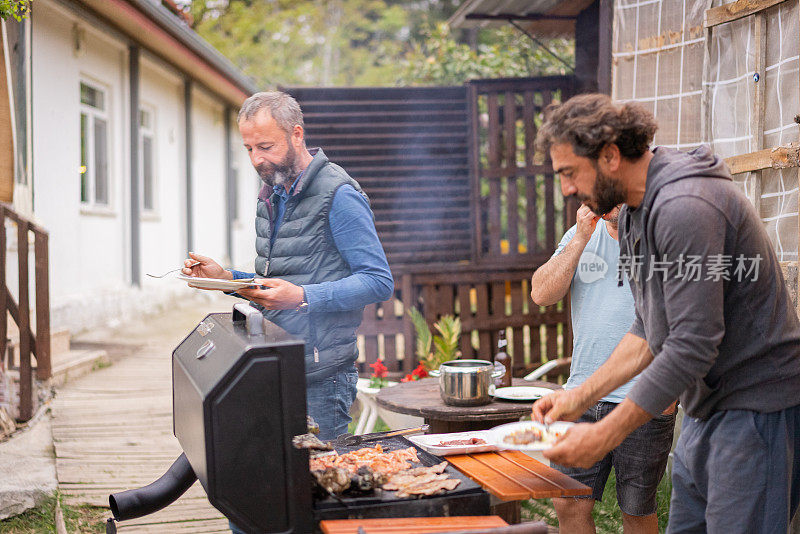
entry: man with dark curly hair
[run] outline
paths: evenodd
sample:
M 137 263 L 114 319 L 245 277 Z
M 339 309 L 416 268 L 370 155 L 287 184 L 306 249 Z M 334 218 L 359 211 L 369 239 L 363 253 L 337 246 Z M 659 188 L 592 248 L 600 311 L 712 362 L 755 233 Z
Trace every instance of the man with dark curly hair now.
M 534 405 L 533 416 L 538 421 L 575 420 L 596 401 L 637 375 L 638 379 L 625 398 L 610 414 L 597 423 L 578 423 L 544 456 L 561 465 L 589 467 L 621 443 L 632 431 L 659 414 L 679 397 L 686 414 L 674 456 L 672 497 L 668 532 L 788 533 L 800 496 L 800 323 L 789 297 L 778 260 L 762 223 L 749 201 L 732 181 L 725 163 L 704 146 L 689 152 L 649 147 L 657 127 L 653 116 L 638 105 L 615 103 L 603 94 L 581 95 L 548 109 L 537 139 L 538 147 L 549 152 L 565 196 L 575 196 L 601 216 L 623 202 L 619 223 L 620 259 L 634 296 L 636 320 L 605 363 L 578 387 L 544 397 Z

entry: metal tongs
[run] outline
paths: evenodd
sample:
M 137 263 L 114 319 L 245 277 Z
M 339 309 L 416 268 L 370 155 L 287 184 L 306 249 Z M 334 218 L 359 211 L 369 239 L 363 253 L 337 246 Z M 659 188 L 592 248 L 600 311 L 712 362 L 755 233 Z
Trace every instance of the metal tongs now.
M 336 445 L 354 446 L 366 442 L 373 441 L 398 436 L 402 436 L 420 433 L 426 433 L 430 426 L 426 424 L 419 427 L 403 429 L 399 430 L 357 435 L 352 435 L 348 433 L 339 436 L 332 442 Z

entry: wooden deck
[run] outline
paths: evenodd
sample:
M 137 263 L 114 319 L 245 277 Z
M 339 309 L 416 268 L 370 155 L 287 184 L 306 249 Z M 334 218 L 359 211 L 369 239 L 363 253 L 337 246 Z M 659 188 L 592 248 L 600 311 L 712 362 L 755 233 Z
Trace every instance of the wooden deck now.
M 227 311 L 234 301 L 229 297 L 212 304 L 206 303 L 168 312 L 144 323 L 126 326 L 125 330 L 94 335 L 91 341 L 102 342 L 104 338 L 110 342 L 130 346 L 129 354 L 107 368 L 96 371 L 60 388 L 53 405 L 53 431 L 59 487 L 67 504 L 88 504 L 108 507 L 108 494 L 145 485 L 161 476 L 182 451 L 172 432 L 171 351 L 198 321 L 211 311 Z M 117 524 L 122 533 L 170 532 L 193 533 L 229 533 L 227 520 L 209 503 L 198 481 L 182 498 L 158 513 Z

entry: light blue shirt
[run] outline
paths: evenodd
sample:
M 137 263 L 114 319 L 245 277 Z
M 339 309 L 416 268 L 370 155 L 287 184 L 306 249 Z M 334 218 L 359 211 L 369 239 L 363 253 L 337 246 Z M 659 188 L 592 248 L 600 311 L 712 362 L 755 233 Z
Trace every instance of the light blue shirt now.
M 564 388 L 571 389 L 580 385 L 605 362 L 624 335 L 629 331 L 635 316 L 633 295 L 625 276 L 622 288 L 618 286 L 617 274 L 619 258 L 619 243 L 609 233 L 604 221 L 600 220 L 581 256 L 570 287 L 571 317 L 573 328 L 573 349 L 570 376 Z M 609 402 L 620 403 L 625 398 L 635 378 L 602 399 Z M 572 226 L 564 235 L 553 256 L 559 255 L 575 234 L 577 226 Z

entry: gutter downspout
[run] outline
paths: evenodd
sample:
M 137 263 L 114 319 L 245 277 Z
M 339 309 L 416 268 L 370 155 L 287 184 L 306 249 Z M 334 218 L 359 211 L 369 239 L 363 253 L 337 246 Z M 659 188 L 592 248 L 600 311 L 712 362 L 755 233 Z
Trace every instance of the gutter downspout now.
M 193 136 L 192 119 L 192 94 L 193 82 L 189 77 L 184 80 L 184 101 L 185 123 L 185 159 L 186 181 L 186 212 L 187 246 L 187 251 L 193 251 L 193 207 L 192 203 L 193 193 L 192 187 L 193 177 L 192 165 L 193 149 L 192 134 Z
M 140 84 L 139 76 L 140 70 L 140 48 L 136 45 L 129 45 L 129 52 L 130 112 L 130 190 L 131 246 L 131 284 L 141 288 L 141 259 L 140 234 L 141 216 L 140 193 L 140 127 L 139 120 L 140 98 L 139 94 Z
M 236 200 L 233 195 L 234 191 L 233 183 L 232 160 L 232 155 L 231 110 L 231 106 L 225 106 L 223 113 L 225 150 L 224 155 L 225 174 L 226 222 L 226 252 L 229 265 L 233 266 L 233 223 L 232 219 L 234 211 L 233 204 Z

